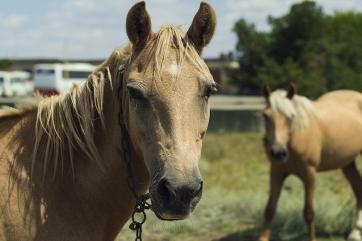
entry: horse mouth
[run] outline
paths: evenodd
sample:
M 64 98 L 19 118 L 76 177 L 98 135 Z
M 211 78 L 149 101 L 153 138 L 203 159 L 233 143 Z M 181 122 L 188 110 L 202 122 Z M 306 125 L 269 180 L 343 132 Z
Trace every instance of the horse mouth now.
M 157 217 L 158 218 L 161 220 L 166 221 L 174 221 L 183 220 L 190 216 L 190 212 L 184 213 L 173 213 L 166 211 L 162 211 L 152 208 L 153 211 Z
M 278 165 L 279 164 L 284 164 L 288 161 L 289 157 L 289 153 L 288 152 L 286 148 L 286 150 L 282 150 L 282 152 L 276 152 L 272 149 L 267 147 L 265 147 L 266 152 L 269 160 L 273 163 Z
M 189 180 L 185 181 L 184 180 L 176 182 L 170 181 L 175 179 L 168 177 L 164 177 L 153 183 L 150 187 L 150 191 L 152 204 L 152 209 L 158 218 L 162 220 L 169 220 L 169 221 L 186 219 L 194 209 L 200 200 L 202 195 L 203 185 L 203 180 L 199 177 L 195 177 Z
M 197 205 L 201 198 L 201 194 L 198 198 L 195 198 L 191 203 L 185 202 L 187 203 L 183 203 L 179 201 L 175 202 L 165 202 L 157 198 L 157 194 L 155 199 L 153 196 L 155 195 L 151 195 L 152 205 L 152 210 L 155 214 L 160 220 L 168 221 L 172 221 L 183 220 L 189 217 Z
M 271 161 L 276 164 L 281 164 L 279 165 L 287 163 L 288 158 L 279 159 L 277 158 L 272 158 Z
M 288 159 L 288 155 L 287 155 L 283 157 L 275 157 L 271 155 L 270 154 L 271 161 L 276 164 L 281 164 L 279 165 L 287 163 Z

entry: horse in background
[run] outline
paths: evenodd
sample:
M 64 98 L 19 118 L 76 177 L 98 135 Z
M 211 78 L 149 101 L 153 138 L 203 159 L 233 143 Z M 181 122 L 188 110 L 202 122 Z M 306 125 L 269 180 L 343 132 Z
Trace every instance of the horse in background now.
M 165 220 L 185 219 L 195 207 L 201 198 L 203 183 L 198 167 L 203 139 L 208 126 L 210 110 L 208 100 L 216 85 L 201 55 L 204 48 L 210 41 L 214 33 L 216 21 L 215 12 L 209 4 L 202 2 L 187 33 L 172 25 L 163 26 L 154 34 L 151 29 L 151 20 L 146 10 L 144 1 L 134 5 L 128 13 L 126 24 L 127 34 L 131 43 L 123 48 L 116 49 L 106 61 L 95 70 L 83 85 L 73 88 L 70 93 L 41 99 L 36 106 L 2 112 L 0 118 L 0 208 L 0 241 L 77 241 L 81 240 L 98 241 L 113 241 L 122 227 L 130 217 L 136 201 L 132 191 L 140 195 L 150 188 L 153 210 L 158 217 Z M 130 175 L 134 180 L 134 191 L 130 189 L 127 182 Z M 129 170 L 124 156 L 130 157 Z M 122 144 L 127 142 L 128 150 Z
M 344 90 L 335 91 L 325 94 L 315 101 L 311 101 L 305 97 L 296 95 L 295 85 L 291 85 L 288 91 L 278 90 L 271 92 L 269 87 L 264 87 L 264 95 L 267 103 L 263 112 L 266 130 L 264 138 L 265 151 L 271 164 L 270 173 L 270 193 L 265 212 L 265 219 L 263 229 L 259 241 L 269 241 L 271 223 L 274 216 L 283 183 L 290 174 L 295 175 L 303 182 L 305 191 L 304 218 L 307 226 L 309 241 L 316 241 L 316 236 L 314 224 L 314 210 L 313 203 L 317 172 L 332 170 L 340 168 L 351 186 L 356 198 L 358 214 L 356 224 L 349 236 L 349 241 L 361 240 L 362 222 L 362 178 L 356 167 L 356 158 L 362 153 L 362 94 L 356 91 Z

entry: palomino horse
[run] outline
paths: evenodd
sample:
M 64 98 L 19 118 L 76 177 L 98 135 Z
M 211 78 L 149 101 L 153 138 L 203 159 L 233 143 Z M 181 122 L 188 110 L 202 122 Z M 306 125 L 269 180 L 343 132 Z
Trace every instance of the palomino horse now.
M 314 102 L 304 97 L 295 94 L 295 88 L 292 84 L 288 91 L 279 90 L 272 92 L 267 86 L 264 91 L 267 103 L 264 113 L 266 125 L 266 133 L 264 139 L 265 150 L 271 163 L 270 176 L 270 194 L 265 213 L 265 221 L 260 241 L 269 241 L 270 227 L 276 208 L 283 183 L 288 175 L 293 174 L 300 178 L 304 185 L 305 191 L 305 200 L 304 215 L 310 241 L 317 241 L 313 222 L 314 218 L 314 211 L 313 204 L 316 173 L 320 171 L 326 171 L 341 168 L 346 178 L 349 182 L 357 199 L 358 216 L 356 224 L 349 237 L 350 240 L 361 240 L 362 220 L 362 180 L 355 163 L 356 159 L 362 150 L 362 94 L 354 91 L 343 90 L 331 92 L 324 95 Z
M 216 18 L 213 10 L 207 3 L 202 3 L 187 33 L 174 26 L 164 26 L 156 33 L 151 32 L 151 21 L 143 2 L 139 2 L 129 11 L 126 26 L 131 45 L 116 50 L 89 78 L 83 85 L 76 87 L 69 93 L 42 99 L 32 108 L 8 111 L 0 117 L 0 143 L 1 151 L 0 240 L 15 241 L 78 241 L 82 240 L 109 241 L 114 239 L 131 214 L 136 201 L 128 185 L 128 177 L 132 176 L 136 193 L 143 194 L 149 187 L 154 213 L 163 220 L 185 219 L 200 200 L 202 189 L 202 180 L 198 167 L 202 143 L 209 122 L 209 109 L 208 98 L 215 89 L 215 83 L 206 65 L 200 56 L 203 48 L 209 43 L 214 32 Z M 123 159 L 125 155 L 130 157 L 129 167 Z M 129 149 L 123 150 L 125 141 Z

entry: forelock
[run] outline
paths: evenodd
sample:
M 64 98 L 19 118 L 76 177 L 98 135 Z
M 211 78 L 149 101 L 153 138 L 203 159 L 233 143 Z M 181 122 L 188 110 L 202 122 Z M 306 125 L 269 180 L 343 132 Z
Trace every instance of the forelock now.
M 148 51 L 146 55 L 144 60 L 146 67 L 151 67 L 155 75 L 160 76 L 164 67 L 168 67 L 170 66 L 165 66 L 166 60 L 170 58 L 170 53 L 171 49 L 174 49 L 175 57 L 175 62 L 171 63 L 176 65 L 179 69 L 178 74 L 182 73 L 182 68 L 185 61 L 190 62 L 195 68 L 198 71 L 202 74 L 207 78 L 212 78 L 208 69 L 205 63 L 196 50 L 193 45 L 187 37 L 185 33 L 180 27 L 172 25 L 163 25 L 160 29 L 154 36 L 146 47 Z
M 270 106 L 273 111 L 280 113 L 287 118 L 292 121 L 293 128 L 303 128 L 307 126 L 309 122 L 309 117 L 308 113 L 317 114 L 316 108 L 314 106 L 312 101 L 307 98 L 303 96 L 295 95 L 291 100 L 287 96 L 287 92 L 284 90 L 276 90 L 270 95 L 269 102 Z

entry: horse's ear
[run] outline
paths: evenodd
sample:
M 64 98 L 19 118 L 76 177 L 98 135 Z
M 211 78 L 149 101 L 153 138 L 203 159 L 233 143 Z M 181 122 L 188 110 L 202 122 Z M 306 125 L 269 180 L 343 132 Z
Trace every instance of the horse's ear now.
M 263 88 L 263 94 L 266 100 L 269 100 L 270 95 L 272 91 L 269 85 L 264 85 Z
M 126 29 L 128 37 L 131 42 L 136 49 L 143 48 L 147 41 L 151 35 L 151 20 L 149 14 L 147 13 L 145 5 L 146 5 L 144 1 L 141 1 L 133 6 L 129 11 L 127 16 L 126 25 Z
M 291 82 L 289 85 L 289 88 L 287 94 L 287 98 L 289 99 L 293 99 L 293 98 L 296 93 L 296 86 L 295 84 Z
M 191 25 L 187 33 L 188 37 L 194 45 L 199 54 L 201 55 L 203 49 L 211 40 L 214 34 L 216 25 L 216 14 L 213 8 L 206 2 L 201 2 L 199 9 L 195 16 Z

